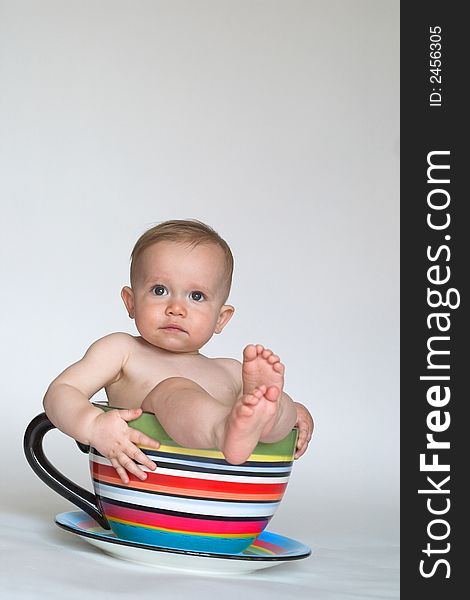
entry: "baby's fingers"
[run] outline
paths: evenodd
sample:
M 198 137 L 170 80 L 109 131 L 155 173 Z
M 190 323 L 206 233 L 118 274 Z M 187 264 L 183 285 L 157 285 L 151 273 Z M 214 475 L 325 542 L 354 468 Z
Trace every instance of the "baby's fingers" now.
M 309 435 L 308 429 L 303 428 L 299 429 L 298 437 L 296 445 L 296 449 L 295 458 L 298 458 L 304 454 L 307 448 L 308 444 L 311 439 Z
M 141 416 L 142 412 L 142 408 L 136 408 L 134 409 L 123 409 L 119 410 L 119 415 L 123 420 L 128 421 L 136 420 L 137 418 Z
M 125 469 L 119 462 L 116 458 L 111 458 L 113 459 L 110 459 L 112 465 L 115 469 L 121 480 L 124 484 L 128 484 L 129 482 L 129 478 L 126 470 Z
M 140 449 L 136 446 L 144 446 L 153 448 L 157 449 L 161 446 L 159 442 L 151 438 L 140 432 L 136 431 L 131 435 L 131 442 L 133 443 L 133 447 L 132 454 L 130 454 L 134 460 L 147 467 L 151 470 L 155 470 L 156 466 L 154 462 Z
M 145 480 L 147 478 L 147 474 L 143 470 L 136 462 L 139 450 L 134 447 L 137 452 L 130 448 L 125 452 L 124 452 L 118 457 L 119 466 L 123 468 L 128 472 L 132 474 L 141 480 Z M 122 479 L 119 468 L 117 469 L 118 473 Z M 128 483 L 128 481 L 124 481 L 124 483 Z
M 128 449 L 127 453 L 135 462 L 146 467 L 150 470 L 155 470 L 156 466 L 154 462 L 141 450 L 134 445 Z M 141 474 L 144 474 L 142 470 L 140 469 Z M 140 476 L 141 480 L 145 478 Z
M 148 436 L 141 432 L 136 430 L 132 430 L 131 438 L 130 438 L 133 443 L 140 446 L 144 446 L 157 449 L 160 447 L 160 442 Z

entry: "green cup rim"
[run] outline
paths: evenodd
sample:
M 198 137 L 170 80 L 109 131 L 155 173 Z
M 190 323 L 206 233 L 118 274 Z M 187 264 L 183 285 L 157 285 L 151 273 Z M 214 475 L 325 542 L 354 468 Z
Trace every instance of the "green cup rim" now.
M 158 440 L 162 445 L 171 446 L 178 448 L 183 448 L 173 440 L 164 429 L 152 412 L 143 411 L 141 415 L 136 419 L 128 422 L 128 425 L 154 439 Z M 293 458 L 295 452 L 298 430 L 294 427 L 283 439 L 272 443 L 259 442 L 251 454 L 269 456 L 289 456 Z M 126 410 L 118 407 L 112 407 L 107 404 L 101 403 L 92 403 L 96 406 L 105 411 L 114 410 Z M 206 450 L 221 452 L 215 447 Z

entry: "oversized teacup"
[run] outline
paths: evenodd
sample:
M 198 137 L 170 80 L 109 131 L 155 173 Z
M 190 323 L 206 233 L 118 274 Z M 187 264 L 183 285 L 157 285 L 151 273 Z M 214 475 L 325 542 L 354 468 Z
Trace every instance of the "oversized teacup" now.
M 42 441 L 45 434 L 55 427 L 43 412 L 30 423 L 24 436 L 24 449 L 28 462 L 35 472 L 47 485 L 85 511 L 106 529 L 111 529 L 120 538 L 128 541 L 183 550 L 230 554 L 243 552 L 265 528 L 276 510 L 283 496 L 291 470 L 296 446 L 297 430 L 292 430 L 284 440 L 274 443 L 259 443 L 247 461 L 241 465 L 233 465 L 227 462 L 221 452 L 215 449 L 192 449 L 181 447 L 170 438 L 152 413 L 144 413 L 128 425 L 159 441 L 159 450 L 138 446 L 157 466 L 156 471 L 147 471 L 147 479 L 143 481 L 129 473 L 129 484 L 123 484 L 109 460 L 94 449 L 78 444 L 82 450 L 89 452 L 90 468 L 95 494 L 76 485 L 57 470 L 44 455 Z M 104 411 L 109 408 L 99 405 Z

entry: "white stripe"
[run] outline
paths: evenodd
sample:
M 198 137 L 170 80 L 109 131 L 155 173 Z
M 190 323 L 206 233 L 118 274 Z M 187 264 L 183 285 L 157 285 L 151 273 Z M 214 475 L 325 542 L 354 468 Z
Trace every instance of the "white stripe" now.
M 273 515 L 280 502 L 259 504 L 255 503 L 251 504 L 234 502 L 213 501 L 194 499 L 179 498 L 168 496 L 161 496 L 158 494 L 150 494 L 133 490 L 126 490 L 96 483 L 94 485 L 96 493 L 101 496 L 104 501 L 107 498 L 136 505 L 137 510 L 140 506 L 190 513 L 218 516 L 226 516 L 267 517 Z
M 157 473 L 164 475 L 201 479 L 242 483 L 265 484 L 287 483 L 290 477 L 276 477 L 272 478 L 268 477 L 241 476 L 235 474 L 229 475 L 213 473 L 189 471 L 185 471 L 177 469 L 170 469 L 159 467 L 157 462 Z M 110 461 L 106 458 L 93 455 L 93 462 L 104 465 L 112 466 Z M 148 468 L 140 464 L 140 468 L 144 471 L 149 472 L 154 472 Z

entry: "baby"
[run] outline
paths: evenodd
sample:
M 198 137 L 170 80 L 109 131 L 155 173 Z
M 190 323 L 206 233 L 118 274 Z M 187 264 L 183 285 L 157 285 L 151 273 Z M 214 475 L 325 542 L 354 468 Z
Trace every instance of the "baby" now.
M 295 402 L 283 391 L 284 367 L 277 355 L 260 345 L 248 345 L 243 351 L 243 363 L 230 358 L 209 358 L 198 352 L 216 332 L 220 334 L 234 313 L 234 307 L 225 303 L 230 290 L 234 259 L 227 243 L 209 226 L 194 220 L 175 220 L 162 223 L 148 230 L 139 238 L 132 252 L 130 277 L 131 287 L 123 287 L 121 294 L 130 318 L 134 319 L 140 336 L 135 337 L 125 333 L 113 333 L 93 343 L 82 359 L 69 367 L 50 384 L 44 399 L 45 411 L 54 425 L 78 441 L 92 446 L 109 459 L 124 483 L 129 483 L 129 472 L 141 480 L 147 479 L 146 469 L 154 470 L 156 466 L 136 445 L 159 448 L 159 442 L 127 426 L 127 422 L 136 418 L 144 411 L 153 412 L 169 435 L 180 445 L 195 448 L 218 448 L 231 464 L 245 463 L 258 442 L 274 442 L 284 438 L 295 425 L 299 430 L 296 458 L 305 452 L 313 431 L 313 418 L 304 406 Z M 112 408 L 128 409 L 104 412 L 88 401 L 103 386 Z

